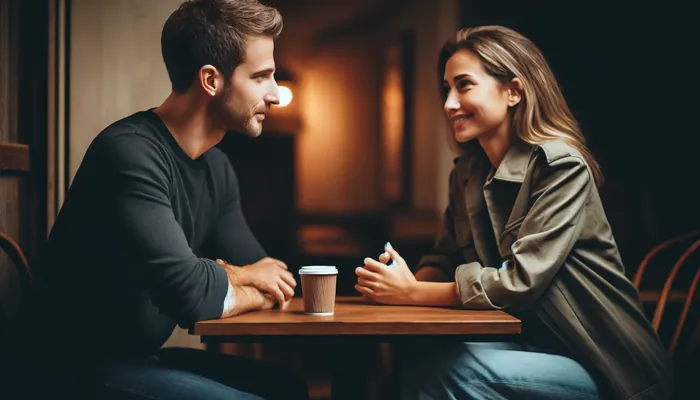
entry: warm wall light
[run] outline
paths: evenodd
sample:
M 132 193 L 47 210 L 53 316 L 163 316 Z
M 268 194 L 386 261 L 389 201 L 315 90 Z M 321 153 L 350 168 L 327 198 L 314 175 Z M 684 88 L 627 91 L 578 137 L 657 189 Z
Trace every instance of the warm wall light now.
M 279 87 L 278 85 L 279 95 L 279 102 L 278 107 L 284 107 L 290 104 L 293 98 L 293 94 L 291 89 L 290 88 L 286 86 L 280 85 Z

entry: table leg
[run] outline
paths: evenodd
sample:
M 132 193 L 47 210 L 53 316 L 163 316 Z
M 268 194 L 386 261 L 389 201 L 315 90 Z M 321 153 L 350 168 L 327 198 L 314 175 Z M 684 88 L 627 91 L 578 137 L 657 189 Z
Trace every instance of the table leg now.
M 332 363 L 331 394 L 331 400 L 367 399 L 367 394 L 368 362 L 369 350 L 372 346 L 368 343 L 345 343 L 334 346 L 334 355 Z
M 388 361 L 382 353 L 388 349 L 388 344 L 369 341 L 364 341 L 346 343 L 338 343 L 334 348 L 334 356 L 332 362 L 331 391 L 331 400 L 361 399 L 370 400 L 386 400 L 390 398 L 393 387 L 387 366 L 382 364 Z

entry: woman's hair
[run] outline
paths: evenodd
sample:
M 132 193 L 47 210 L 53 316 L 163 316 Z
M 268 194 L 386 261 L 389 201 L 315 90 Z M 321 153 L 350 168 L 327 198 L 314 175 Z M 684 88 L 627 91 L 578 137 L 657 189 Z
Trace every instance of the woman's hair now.
M 449 58 L 460 49 L 470 50 L 478 56 L 487 72 L 502 83 L 507 84 L 517 77 L 522 83 L 521 101 L 514 107 L 512 127 L 517 136 L 523 141 L 532 145 L 539 145 L 552 140 L 562 140 L 578 150 L 589 165 L 597 186 L 602 185 L 603 178 L 601 169 L 586 146 L 577 122 L 571 113 L 557 82 L 543 55 L 533 42 L 511 29 L 500 26 L 481 26 L 459 30 L 453 40 L 447 42 L 440 53 L 438 66 L 439 80 L 443 103 L 448 96 L 443 84 L 446 64 Z M 458 143 L 451 134 L 451 141 L 462 153 L 471 154 L 475 151 L 483 151 L 476 140 L 465 143 Z

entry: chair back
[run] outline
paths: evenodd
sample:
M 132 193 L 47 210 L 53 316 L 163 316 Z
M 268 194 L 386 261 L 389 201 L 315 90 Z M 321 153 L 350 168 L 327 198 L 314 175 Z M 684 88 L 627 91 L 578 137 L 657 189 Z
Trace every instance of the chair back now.
M 21 336 L 29 313 L 32 290 L 32 279 L 27 259 L 16 241 L 4 232 L 0 231 L 0 279 L 0 370 L 7 367 L 2 365 L 7 362 L 10 351 Z
M 660 275 L 658 271 L 663 270 L 663 275 L 668 274 L 679 257 L 687 247 L 700 237 L 700 230 L 696 230 L 673 237 L 663 241 L 648 252 L 638 267 L 633 280 L 634 285 L 639 291 L 646 287 L 646 282 L 645 278 L 650 274 L 655 276 Z

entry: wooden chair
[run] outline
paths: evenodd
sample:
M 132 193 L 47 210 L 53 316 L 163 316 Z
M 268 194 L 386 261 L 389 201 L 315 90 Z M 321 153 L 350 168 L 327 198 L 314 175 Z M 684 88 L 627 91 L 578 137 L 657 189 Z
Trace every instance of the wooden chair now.
M 5 381 L 10 373 L 9 352 L 17 342 L 23 331 L 25 321 L 28 314 L 32 288 L 32 280 L 28 262 L 18 243 L 4 232 L 0 231 L 0 247 L 3 251 L 0 255 L 0 398 L 7 383 Z M 8 256 L 4 258 L 3 253 Z
M 639 290 L 642 301 L 646 303 L 657 303 L 660 299 L 662 288 L 650 282 L 650 280 L 656 278 L 656 282 L 663 282 L 688 246 L 692 244 L 695 240 L 700 239 L 700 230 L 697 230 L 673 237 L 664 241 L 648 252 L 640 264 L 633 279 L 634 286 Z M 674 291 L 668 293 L 667 301 L 674 302 L 681 302 L 686 298 L 686 293 Z
M 683 285 L 690 280 L 682 279 L 683 277 L 692 276 L 693 272 L 698 269 L 698 260 L 691 260 L 691 258 L 700 248 L 700 239 L 697 239 L 687 247 L 676 261 L 666 279 L 663 287 L 660 292 L 658 303 L 657 303 L 652 321 L 652 325 L 658 333 L 662 319 L 667 308 L 668 303 L 671 302 L 671 294 L 675 293 L 679 300 L 685 303 L 692 300 L 689 291 L 693 285 Z M 681 272 L 686 273 L 678 279 Z
M 652 326 L 659 334 L 673 360 L 675 371 L 676 392 L 673 398 L 684 399 L 696 398 L 695 382 L 700 373 L 700 286 L 700 229 L 667 240 L 652 249 L 641 262 L 633 281 L 640 292 L 643 303 L 656 303 L 652 319 Z M 654 281 L 664 283 L 659 289 L 658 284 L 654 285 Z M 682 307 L 679 315 L 676 306 Z
M 684 364 L 700 359 L 700 287 L 700 268 L 696 267 L 697 270 L 691 282 L 687 297 L 685 301 L 669 347 L 669 353 L 676 359 L 680 360 L 680 364 Z M 700 244 L 698 240 L 697 244 Z
M 696 398 L 696 380 L 700 373 L 700 287 L 700 258 L 690 258 L 700 250 L 700 238 L 686 249 L 675 264 L 662 289 L 652 322 L 653 327 L 659 332 L 662 320 L 665 316 L 672 291 L 679 286 L 686 287 L 685 283 L 690 282 L 685 291 L 685 296 L 680 314 L 677 319 L 674 329 L 667 347 L 669 354 L 672 357 L 675 369 L 676 392 L 675 399 Z M 691 272 L 692 279 L 687 278 Z

